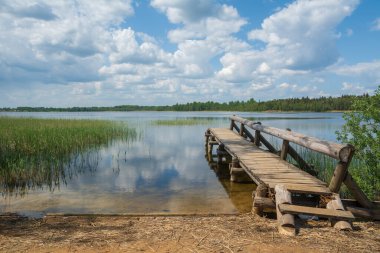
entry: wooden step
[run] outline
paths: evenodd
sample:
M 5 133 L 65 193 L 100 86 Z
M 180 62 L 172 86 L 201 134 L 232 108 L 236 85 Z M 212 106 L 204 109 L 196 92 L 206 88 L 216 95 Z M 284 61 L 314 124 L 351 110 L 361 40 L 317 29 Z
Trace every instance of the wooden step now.
M 293 193 L 316 194 L 314 195 L 330 195 L 333 193 L 326 187 L 317 187 L 303 186 L 299 184 L 288 184 L 284 186 L 288 189 L 287 190 Z
M 333 210 L 329 209 L 327 209 L 310 207 L 293 205 L 287 204 L 279 204 L 278 206 L 281 213 L 296 214 L 314 215 L 315 216 L 329 218 L 335 218 L 349 220 L 356 219 L 350 211 Z

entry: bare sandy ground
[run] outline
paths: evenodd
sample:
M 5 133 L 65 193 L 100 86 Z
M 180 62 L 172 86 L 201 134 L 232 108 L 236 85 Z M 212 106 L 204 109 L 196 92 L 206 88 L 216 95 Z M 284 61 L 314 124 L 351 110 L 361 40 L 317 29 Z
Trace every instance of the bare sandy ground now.
M 228 252 L 340 252 L 380 252 L 380 222 L 354 222 L 354 231 L 347 232 L 337 231 L 332 228 L 327 220 L 317 221 L 305 221 L 297 220 L 299 229 L 297 236 L 289 238 L 278 234 L 276 228 L 276 219 L 263 218 L 250 214 L 228 216 L 176 216 L 172 217 L 160 216 L 153 217 L 147 216 L 138 217 L 120 216 L 48 216 L 42 219 L 29 219 L 13 215 L 0 215 L 0 252 L 7 252 Z

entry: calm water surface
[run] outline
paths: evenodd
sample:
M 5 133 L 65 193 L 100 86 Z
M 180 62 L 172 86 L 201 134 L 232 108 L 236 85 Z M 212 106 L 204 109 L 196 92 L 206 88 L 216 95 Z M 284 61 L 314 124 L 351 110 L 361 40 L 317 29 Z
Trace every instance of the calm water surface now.
M 295 131 L 320 138 L 335 141 L 335 133 L 344 123 L 340 113 L 258 113 L 204 112 L 102 112 L 66 113 L 0 113 L 0 115 L 19 117 L 94 119 L 104 119 L 124 122 L 138 130 L 138 138 L 127 142 L 115 141 L 107 147 L 89 151 L 89 161 L 84 169 L 68 168 L 62 174 L 60 184 L 50 190 L 48 186 L 30 189 L 22 194 L 2 194 L 0 201 L 0 212 L 15 212 L 27 215 L 39 215 L 47 213 L 73 213 L 77 214 L 92 213 L 113 214 L 130 213 L 227 213 L 248 212 L 251 208 L 253 184 L 232 184 L 224 173 L 216 173 L 205 158 L 204 141 L 204 132 L 209 127 L 229 127 L 228 117 L 233 114 L 259 121 L 263 124 L 283 128 L 290 128 Z M 153 124 L 157 120 L 174 120 L 177 119 L 192 119 L 198 124 L 173 126 Z

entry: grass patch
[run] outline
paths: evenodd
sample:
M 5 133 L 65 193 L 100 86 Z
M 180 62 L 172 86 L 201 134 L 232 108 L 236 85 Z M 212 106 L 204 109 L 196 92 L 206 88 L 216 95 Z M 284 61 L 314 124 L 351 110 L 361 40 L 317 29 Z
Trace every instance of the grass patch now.
M 72 169 L 89 162 L 88 152 L 92 150 L 96 150 L 100 147 L 109 145 L 115 139 L 126 139 L 136 138 L 136 131 L 128 127 L 124 124 L 101 120 L 83 120 L 49 119 L 22 118 L 0 117 L 0 182 L 3 193 L 12 193 L 15 189 L 20 190 L 21 194 L 25 190 L 35 186 L 47 185 L 51 187 L 58 184 L 60 179 L 65 177 L 64 173 L 64 169 L 71 166 Z

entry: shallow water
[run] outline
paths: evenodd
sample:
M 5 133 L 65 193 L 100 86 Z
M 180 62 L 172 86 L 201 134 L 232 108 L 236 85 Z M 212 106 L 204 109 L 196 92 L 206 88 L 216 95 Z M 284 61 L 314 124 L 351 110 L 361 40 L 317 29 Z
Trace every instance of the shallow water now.
M 139 138 L 127 142 L 115 141 L 107 147 L 103 147 L 88 154 L 91 158 L 85 169 L 67 168 L 61 175 L 62 179 L 58 185 L 52 189 L 48 187 L 29 189 L 24 195 L 16 194 L 10 195 L 4 193 L 0 200 L 0 212 L 16 212 L 28 215 L 36 215 L 46 213 L 73 213 L 77 214 L 90 213 L 115 214 L 126 213 L 228 213 L 246 212 L 251 209 L 252 200 L 251 195 L 254 188 L 252 184 L 233 184 L 223 173 L 217 173 L 205 158 L 204 141 L 204 132 L 209 127 L 228 127 L 230 112 L 110 112 L 66 113 L 0 113 L 4 115 L 19 117 L 95 119 L 106 119 L 125 122 L 130 126 L 138 128 Z M 294 131 L 324 139 L 335 141 L 335 133 L 344 123 L 340 113 L 234 113 L 240 116 L 250 118 L 263 124 L 283 128 L 290 128 Z M 157 120 L 174 120 L 176 119 L 188 119 L 198 123 L 189 125 L 165 125 L 153 124 Z

